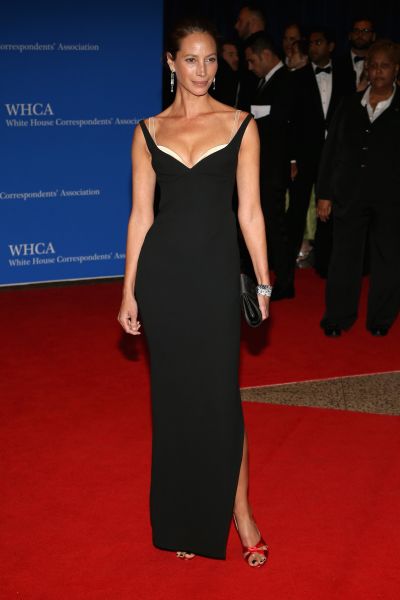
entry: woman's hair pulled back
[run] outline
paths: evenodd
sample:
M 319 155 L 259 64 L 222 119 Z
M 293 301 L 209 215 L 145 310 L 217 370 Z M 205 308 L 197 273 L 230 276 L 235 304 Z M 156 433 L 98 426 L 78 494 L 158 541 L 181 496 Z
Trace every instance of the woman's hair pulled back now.
M 182 40 L 187 36 L 194 33 L 208 33 L 214 40 L 218 50 L 219 41 L 218 34 L 214 25 L 206 19 L 194 17 L 187 17 L 178 21 L 167 36 L 166 45 L 166 52 L 170 54 L 173 60 L 175 60 L 177 52 L 179 51 Z

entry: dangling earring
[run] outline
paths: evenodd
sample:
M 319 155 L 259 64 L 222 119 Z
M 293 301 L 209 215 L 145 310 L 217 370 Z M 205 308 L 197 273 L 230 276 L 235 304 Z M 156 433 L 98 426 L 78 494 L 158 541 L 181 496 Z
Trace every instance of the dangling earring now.
M 214 76 L 213 83 L 213 90 L 215 90 L 215 84 L 216 80 Z
M 175 76 L 175 72 L 171 70 L 170 80 L 171 88 L 171 93 L 173 93 L 174 89 Z

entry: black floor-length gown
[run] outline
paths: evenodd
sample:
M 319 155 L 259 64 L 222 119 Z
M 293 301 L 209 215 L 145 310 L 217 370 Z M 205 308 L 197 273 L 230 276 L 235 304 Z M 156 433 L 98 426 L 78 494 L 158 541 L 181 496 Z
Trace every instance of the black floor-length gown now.
M 165 147 L 156 144 L 144 121 L 140 122 L 152 159 L 152 163 L 161 191 L 159 211 L 144 240 L 138 260 L 135 290 L 141 320 L 150 350 L 152 415 L 153 426 L 150 501 L 150 514 L 154 545 L 162 549 L 181 550 L 224 560 L 242 456 L 244 428 L 238 378 L 240 326 L 239 278 L 240 272 L 236 225 L 232 202 L 238 154 L 243 134 L 252 116 L 247 115 L 229 143 L 214 148 L 191 168 Z

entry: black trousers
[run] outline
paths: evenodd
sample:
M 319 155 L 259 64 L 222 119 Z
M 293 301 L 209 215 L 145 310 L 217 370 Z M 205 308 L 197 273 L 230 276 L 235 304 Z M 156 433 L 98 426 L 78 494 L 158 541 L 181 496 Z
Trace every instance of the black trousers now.
M 284 289 L 293 284 L 293 272 L 290 268 L 289 249 L 289 244 L 285 209 L 287 182 L 286 180 L 279 183 L 261 179 L 260 184 L 260 189 L 261 201 L 266 227 L 268 254 L 271 269 L 274 271 L 276 278 L 274 283 L 274 287 L 279 289 Z
M 333 238 L 333 220 L 331 215 L 330 218 L 325 222 L 324 222 L 317 218 L 317 223 L 314 241 L 314 255 L 315 259 L 314 263 L 314 267 L 317 273 L 322 277 L 326 278 L 328 274 L 328 270 L 332 252 Z
M 261 202 L 266 228 L 269 267 L 275 274 L 274 288 L 283 289 L 293 284 L 294 270 L 290 269 L 289 248 L 285 214 L 286 192 L 286 182 L 280 185 L 260 180 Z M 238 223 L 238 238 L 240 254 L 241 271 L 255 278 L 252 262 Z M 233 205 L 237 217 L 237 195 L 235 191 Z
M 311 193 L 317 177 L 317 169 L 315 166 L 305 165 L 300 163 L 298 177 L 289 185 L 290 201 L 286 216 L 287 228 L 289 244 L 289 260 L 291 268 L 294 271 L 296 264 L 296 260 L 303 240 L 307 214 L 310 202 Z M 316 270 L 321 276 L 326 277 L 332 249 L 332 220 L 325 223 L 318 220 L 316 233 L 314 242 L 315 260 L 315 266 Z
M 364 252 L 367 239 L 370 247 L 370 281 L 368 297 L 367 322 L 367 329 L 382 326 L 390 327 L 399 312 L 400 304 L 400 238 L 399 234 L 400 206 L 367 204 L 360 202 L 344 215 L 334 209 L 333 248 L 326 289 L 326 312 L 321 322 L 322 326 L 336 325 L 344 329 L 349 328 L 357 318 L 359 300 L 364 262 Z

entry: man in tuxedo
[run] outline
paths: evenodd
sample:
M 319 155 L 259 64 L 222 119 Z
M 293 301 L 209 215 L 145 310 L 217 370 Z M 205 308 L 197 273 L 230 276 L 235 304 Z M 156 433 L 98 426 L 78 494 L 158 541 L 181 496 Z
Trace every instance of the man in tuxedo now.
M 248 3 L 240 9 L 237 20 L 234 26 L 240 39 L 239 50 L 239 92 L 237 105 L 240 109 L 250 111 L 250 104 L 256 89 L 258 81 L 257 77 L 247 68 L 247 62 L 245 58 L 245 49 L 246 41 L 251 35 L 265 30 L 266 20 L 263 11 L 259 5 L 254 3 Z
M 285 196 L 291 169 L 290 161 L 295 159 L 292 126 L 293 100 L 292 77 L 280 59 L 272 41 L 264 32 L 259 32 L 247 38 L 245 53 L 249 69 L 260 79 L 251 104 L 251 110 L 256 120 L 259 130 L 261 146 L 260 153 L 260 186 L 262 207 L 265 216 L 269 254 L 272 268 L 276 275 L 271 301 L 294 297 L 293 277 L 289 267 L 288 243 L 285 216 Z
M 362 17 L 354 20 L 349 34 L 350 48 L 337 62 L 337 67 L 341 72 L 343 78 L 347 83 L 348 88 L 353 92 L 365 89 L 367 85 L 367 81 L 364 75 L 365 71 L 365 61 L 368 50 L 376 38 L 373 21 L 370 18 Z
M 297 255 L 302 243 L 308 209 L 312 190 L 317 178 L 319 162 L 331 118 L 345 91 L 344 83 L 331 58 L 335 45 L 331 32 L 323 27 L 315 27 L 310 32 L 308 40 L 310 63 L 303 68 L 291 73 L 296 82 L 296 115 L 295 119 L 296 135 L 298 142 L 297 154 L 298 176 L 290 183 L 290 204 L 286 215 L 289 239 L 291 269 L 295 269 Z M 327 271 L 331 248 L 331 223 L 318 221 L 315 242 L 315 266 L 318 273 L 325 278 Z

